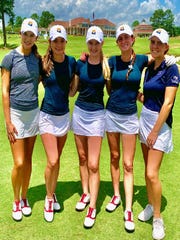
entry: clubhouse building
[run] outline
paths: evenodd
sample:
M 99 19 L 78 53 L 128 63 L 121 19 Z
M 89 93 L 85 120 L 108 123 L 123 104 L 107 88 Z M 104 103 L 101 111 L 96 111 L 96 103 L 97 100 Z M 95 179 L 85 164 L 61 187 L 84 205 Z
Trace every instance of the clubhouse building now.
M 40 29 L 40 30 L 43 35 L 44 32 L 47 36 L 47 34 L 51 26 L 56 25 L 63 25 L 65 28 L 69 36 L 70 35 L 82 36 L 86 35 L 86 33 L 89 27 L 93 25 L 99 26 L 103 31 L 105 37 L 115 37 L 117 25 L 108 20 L 104 18 L 100 19 L 93 19 L 91 22 L 89 18 L 79 17 L 77 18 L 75 18 L 68 21 L 65 21 L 57 20 L 51 23 L 48 27 L 48 29 Z M 133 28 L 133 32 L 135 37 L 146 37 L 150 36 L 153 30 L 152 26 L 142 21 L 139 25 Z

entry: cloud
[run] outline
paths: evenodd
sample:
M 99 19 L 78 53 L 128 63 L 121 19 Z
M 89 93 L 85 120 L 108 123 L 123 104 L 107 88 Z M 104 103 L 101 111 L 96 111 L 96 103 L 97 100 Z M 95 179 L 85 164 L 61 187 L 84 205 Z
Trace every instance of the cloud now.
M 136 20 L 141 22 L 144 18 L 148 22 L 154 11 L 160 8 L 167 9 L 171 9 L 177 10 L 177 6 L 179 0 L 130 0 L 125 2 L 117 0 L 63 0 L 19 0 L 15 0 L 15 7 L 14 9 L 16 16 L 29 17 L 34 13 L 41 15 L 42 11 L 49 11 L 54 15 L 56 20 L 69 20 L 78 17 L 83 17 L 92 19 L 94 12 L 95 18 L 106 18 L 112 22 L 116 24 L 125 23 L 132 24 Z M 175 16 L 176 22 L 179 20 L 179 13 Z M 164 4 L 165 8 L 162 8 Z
M 145 1 L 140 4 L 140 8 L 139 13 L 142 15 L 146 15 L 150 14 L 155 11 L 155 10 L 160 8 L 159 3 L 159 1 L 157 0 L 147 0 L 149 1 Z
M 179 13 L 177 14 L 176 14 L 175 18 L 174 22 L 175 20 L 175 25 L 179 26 L 180 20 L 180 13 Z
M 169 9 L 173 10 L 175 7 L 173 4 L 173 2 L 169 0 L 165 0 L 165 5 L 167 9 Z

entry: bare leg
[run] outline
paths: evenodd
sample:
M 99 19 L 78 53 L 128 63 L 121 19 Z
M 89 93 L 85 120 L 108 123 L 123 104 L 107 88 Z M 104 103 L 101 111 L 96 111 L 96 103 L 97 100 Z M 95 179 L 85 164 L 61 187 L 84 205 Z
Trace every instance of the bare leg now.
M 68 135 L 66 135 L 62 137 L 57 137 L 51 134 L 46 133 L 46 134 L 41 135 L 42 140 L 47 157 L 47 165 L 45 171 L 45 178 L 46 184 L 47 198 L 53 198 L 53 194 L 55 191 L 56 186 L 59 173 L 60 161 L 60 156 L 66 140 L 67 136 Z
M 111 161 L 110 162 L 110 168 L 112 181 L 114 193 L 115 196 L 120 196 L 120 188 L 119 184 L 120 180 L 120 170 L 119 166 L 120 154 L 120 134 L 118 133 L 113 133 L 107 132 L 108 144 L 109 144 L 110 152 Z
M 25 144 L 24 139 L 19 139 L 12 143 L 10 144 L 13 157 L 14 163 L 11 176 L 12 183 L 14 195 L 14 201 L 19 201 L 20 199 L 20 193 L 22 185 L 23 177 L 24 160 L 25 152 L 24 153 Z
M 147 167 L 147 175 L 148 191 L 151 192 L 152 196 L 152 204 L 154 208 L 154 217 L 156 218 L 160 218 L 161 201 L 162 191 L 161 183 L 159 179 L 159 171 L 163 157 L 163 152 L 154 149 L 150 149 L 148 152 Z M 148 196 L 150 195 L 148 192 Z
M 75 135 L 75 141 L 79 158 L 79 166 L 81 182 L 82 186 L 82 190 L 85 194 L 89 193 L 89 180 L 88 163 L 88 157 L 87 140 L 87 136 Z
M 26 199 L 26 197 L 29 185 L 32 169 L 32 158 L 33 150 L 36 138 L 36 136 L 28 138 L 26 138 L 24 139 L 25 145 L 24 143 L 25 155 L 24 165 L 23 176 L 22 187 L 22 191 L 21 196 L 22 194 L 22 199 Z
M 89 177 L 89 181 L 90 197 L 91 195 L 90 202 L 90 207 L 95 208 L 96 208 L 96 203 L 98 195 L 99 188 L 100 182 L 99 164 L 101 147 L 102 141 L 102 137 L 88 137 L 88 161 Z
M 133 175 L 133 164 L 135 152 L 136 144 L 136 135 L 134 135 L 122 134 L 122 140 L 123 158 L 124 177 L 124 185 L 125 195 L 126 205 L 126 209 L 130 210 L 132 209 L 133 191 L 134 180 Z

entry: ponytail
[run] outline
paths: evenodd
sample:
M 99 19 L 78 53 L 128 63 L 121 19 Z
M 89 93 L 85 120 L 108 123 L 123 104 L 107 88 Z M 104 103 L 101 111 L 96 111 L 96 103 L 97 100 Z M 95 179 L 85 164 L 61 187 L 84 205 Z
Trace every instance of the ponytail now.
M 104 56 L 102 50 L 101 53 L 101 60 L 103 75 L 105 80 L 110 81 L 110 70 L 107 57 Z
M 45 55 L 43 56 L 42 61 L 42 67 L 44 72 L 46 76 L 49 76 L 51 71 L 52 71 L 53 67 L 54 67 L 52 59 L 53 58 L 52 53 L 51 47 L 49 46 Z

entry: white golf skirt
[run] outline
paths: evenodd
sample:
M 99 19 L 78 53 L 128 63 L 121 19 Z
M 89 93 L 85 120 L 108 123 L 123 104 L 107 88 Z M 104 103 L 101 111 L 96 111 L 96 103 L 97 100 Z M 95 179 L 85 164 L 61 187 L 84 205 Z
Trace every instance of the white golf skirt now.
M 40 111 L 39 124 L 39 129 L 40 135 L 47 133 L 49 133 L 55 136 L 64 136 L 68 131 L 70 127 L 70 116 L 69 112 L 66 114 L 59 116 L 47 114 L 47 113 Z
M 105 131 L 108 132 L 116 132 L 124 134 L 138 134 L 139 130 L 139 122 L 138 118 L 137 113 L 129 115 L 124 115 L 115 113 L 108 110 L 106 110 L 105 123 Z
M 18 133 L 19 134 L 15 135 L 16 139 L 22 139 L 34 136 L 36 136 L 39 132 L 38 123 L 39 125 L 39 108 L 37 108 L 33 110 L 27 111 L 23 111 L 10 108 L 10 112 L 11 120 L 14 125 L 15 126 Z
M 76 135 L 91 136 L 99 136 L 103 137 L 104 136 L 105 126 L 105 110 L 91 111 L 86 111 L 82 109 L 75 105 L 72 118 L 72 130 Z
M 141 142 L 147 145 L 146 141 L 148 136 L 156 122 L 159 115 L 159 113 L 157 112 L 152 111 L 143 106 L 140 117 L 140 130 L 139 134 L 140 142 Z M 171 152 L 173 149 L 172 136 L 172 132 L 171 128 L 166 124 L 168 123 L 164 123 L 160 131 L 157 139 L 153 147 L 153 148 L 164 152 L 167 153 Z

